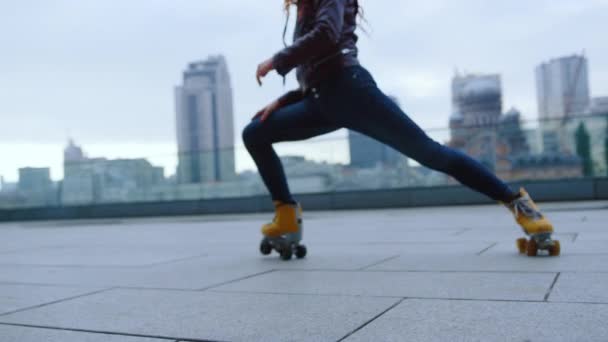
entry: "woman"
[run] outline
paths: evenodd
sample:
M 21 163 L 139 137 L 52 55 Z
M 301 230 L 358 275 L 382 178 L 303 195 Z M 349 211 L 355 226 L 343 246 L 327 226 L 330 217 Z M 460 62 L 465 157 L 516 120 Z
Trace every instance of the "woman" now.
M 258 112 L 243 132 L 244 143 L 254 160 L 275 204 L 276 212 L 275 219 L 261 229 L 266 238 L 279 238 L 298 233 L 301 210 L 289 190 L 282 165 L 272 146 L 276 142 L 303 140 L 344 128 L 362 133 L 390 146 L 427 167 L 450 175 L 461 183 L 506 205 L 512 212 L 526 234 L 532 237 L 529 243 L 524 239 L 517 240 L 521 253 L 527 249 L 529 255 L 536 255 L 537 248 L 548 249 L 553 256 L 559 254 L 559 242 L 551 239 L 553 226 L 540 212 L 525 190 L 514 191 L 472 158 L 433 141 L 392 101 L 378 89 L 373 77 L 358 63 L 355 31 L 360 10 L 357 0 L 285 0 L 285 7 L 288 12 L 291 5 L 297 5 L 297 18 L 293 44 L 259 65 L 256 74 L 258 82 L 272 70 L 283 76 L 295 68 L 300 88 L 284 95 Z

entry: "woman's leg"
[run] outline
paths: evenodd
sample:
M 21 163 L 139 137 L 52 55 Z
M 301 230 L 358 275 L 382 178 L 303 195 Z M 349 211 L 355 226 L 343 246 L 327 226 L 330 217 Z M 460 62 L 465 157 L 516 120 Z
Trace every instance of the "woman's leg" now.
M 345 126 L 350 129 L 356 130 L 390 146 L 427 167 L 448 174 L 463 184 L 498 201 L 510 202 L 518 196 L 513 190 L 478 162 L 466 155 L 458 151 L 442 145 L 428 137 L 425 132 L 414 123 L 398 106 L 377 88 L 375 84 L 356 91 L 365 93 L 358 96 L 363 100 L 355 101 L 356 106 L 351 108 L 352 113 L 341 115 L 345 121 Z
M 271 144 L 283 141 L 294 141 L 303 140 L 339 129 L 340 128 L 326 121 L 322 116 L 316 103 L 308 99 L 299 102 L 280 109 L 269 116 L 267 120 L 263 122 L 258 119 L 253 120 L 243 131 L 242 137 L 246 147 L 257 165 L 260 174 L 274 201 L 280 201 L 284 203 L 295 203 L 289 190 L 283 167 L 279 158 L 273 148 Z
M 505 203 L 513 213 L 518 223 L 532 239 L 528 243 L 524 238 L 517 241 L 521 253 L 526 249 L 529 256 L 536 255 L 538 249 L 547 249 L 550 255 L 560 255 L 559 241 L 552 241 L 553 226 L 542 214 L 536 205 L 525 191 L 515 192 L 482 165 L 468 156 L 456 150 L 451 149 L 436 142 L 429 137 L 391 100 L 378 89 L 371 75 L 363 67 L 354 67 L 345 70 L 340 76 L 339 80 L 325 89 L 321 97 L 324 111 L 332 114 L 333 121 L 349 129 L 356 130 L 390 146 L 428 167 L 450 175 L 465 185 L 498 201 Z

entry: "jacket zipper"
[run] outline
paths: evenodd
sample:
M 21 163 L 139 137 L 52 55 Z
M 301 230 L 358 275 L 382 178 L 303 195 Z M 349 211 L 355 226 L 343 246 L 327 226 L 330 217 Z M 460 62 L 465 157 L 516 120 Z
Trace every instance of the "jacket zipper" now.
M 316 68 L 321 65 L 336 57 L 341 56 L 345 56 L 355 51 L 347 48 L 345 48 L 341 50 L 323 58 L 311 66 L 312 69 Z

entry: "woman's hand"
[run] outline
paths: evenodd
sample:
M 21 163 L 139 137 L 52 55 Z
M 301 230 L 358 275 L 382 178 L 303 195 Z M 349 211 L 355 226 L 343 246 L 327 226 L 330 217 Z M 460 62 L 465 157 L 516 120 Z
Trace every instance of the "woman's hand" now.
M 262 122 L 264 122 L 270 115 L 281 107 L 280 103 L 277 99 L 275 101 L 268 105 L 257 113 L 252 119 L 253 120 L 254 120 L 259 117 Z
M 274 69 L 272 59 L 269 59 L 259 64 L 257 69 L 256 76 L 257 82 L 261 87 L 262 83 L 261 79 L 267 75 L 268 73 Z

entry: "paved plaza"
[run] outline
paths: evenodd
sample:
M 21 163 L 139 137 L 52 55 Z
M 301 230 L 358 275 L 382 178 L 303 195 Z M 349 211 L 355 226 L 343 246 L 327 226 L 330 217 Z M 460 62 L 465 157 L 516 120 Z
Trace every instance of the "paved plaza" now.
M 563 256 L 530 258 L 516 254 L 515 240 L 522 235 L 508 212 L 499 205 L 330 212 L 305 212 L 304 242 L 309 252 L 307 259 L 284 262 L 275 254 L 267 258 L 259 254 L 260 227 L 272 214 L 210 216 L 148 219 L 65 221 L 0 224 L 0 342 L 47 342 L 276 341 L 608 341 L 608 202 L 543 203 L 546 213 L 555 224 Z

